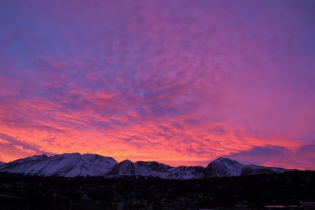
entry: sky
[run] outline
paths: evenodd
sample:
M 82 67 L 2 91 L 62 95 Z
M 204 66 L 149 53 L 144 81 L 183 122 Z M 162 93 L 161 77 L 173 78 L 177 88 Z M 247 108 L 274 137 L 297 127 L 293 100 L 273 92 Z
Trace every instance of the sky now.
M 42 154 L 52 155 L 73 152 L 98 154 L 112 157 L 119 161 L 127 159 L 149 161 L 153 160 L 174 166 L 181 165 L 205 165 L 219 157 L 227 157 L 243 163 L 307 170 L 315 170 L 315 0 L 254 1 L 197 0 L 152 0 L 148 1 L 130 0 L 101 1 L 73 0 L 0 0 L 0 161 L 7 162 L 20 158 Z

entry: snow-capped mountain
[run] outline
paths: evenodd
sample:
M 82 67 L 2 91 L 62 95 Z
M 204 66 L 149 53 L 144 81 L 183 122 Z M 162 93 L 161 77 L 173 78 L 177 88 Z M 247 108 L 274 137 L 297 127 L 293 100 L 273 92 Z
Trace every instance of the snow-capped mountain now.
M 159 163 L 155 161 L 137 161 L 135 164 L 146 169 L 146 170 L 155 172 L 164 173 L 168 171 L 171 167 L 168 165 L 162 164 L 164 163 Z
M 234 160 L 229 159 L 221 157 L 213 161 L 207 166 L 203 177 L 205 178 L 214 177 L 226 177 L 233 176 L 250 175 L 254 174 L 271 173 L 281 173 L 288 170 L 284 169 L 278 168 L 271 168 L 262 166 L 250 165 L 244 165 Z
M 25 158 L 16 160 L 5 164 L 2 166 L 1 171 L 13 173 L 22 173 L 27 174 L 26 170 L 27 171 L 37 165 L 36 164 L 36 163 L 43 162 L 45 162 L 48 158 L 49 157 L 44 154 L 44 155 L 37 155 L 30 157 Z
M 0 164 L 0 172 L 18 173 L 21 174 L 35 176 L 60 176 L 64 177 L 91 176 L 102 176 L 107 179 L 125 177 L 135 177 L 139 176 L 160 178 L 165 179 L 194 179 L 214 177 L 220 177 L 237 176 L 267 173 L 281 173 L 288 170 L 279 168 L 274 168 L 252 165 L 244 165 L 234 160 L 226 158 L 219 158 L 213 161 L 205 168 L 201 166 L 184 166 L 174 167 L 153 161 L 146 162 L 144 161 L 133 162 L 129 160 L 125 160 L 119 163 L 115 159 L 95 154 L 86 154 L 82 155 L 78 153 L 64 153 L 66 154 L 57 155 L 50 157 L 43 155 L 39 155 L 17 160 L 7 163 Z
M 110 157 L 106 157 L 98 155 L 90 154 L 86 154 L 82 155 L 78 153 L 74 153 L 70 154 L 66 153 L 67 154 L 57 155 L 50 157 L 45 155 L 29 157 L 30 158 L 21 159 L 8 163 L 3 166 L 0 171 L 5 172 L 15 173 L 19 173 L 27 175 L 48 176 L 62 176 L 67 177 L 84 176 L 98 176 L 104 174 L 117 164 L 117 161 Z
M 171 167 L 169 170 L 169 175 L 166 177 L 164 178 L 169 179 L 197 179 L 202 178 L 205 170 L 205 168 L 201 166 L 181 166 L 177 167 Z
M 165 179 L 191 179 L 202 178 L 205 168 L 200 166 L 187 166 L 171 167 L 171 166 L 156 162 L 156 161 L 145 162 L 143 161 L 139 161 L 134 164 L 136 164 L 144 168 L 148 171 L 149 171 L 151 175 L 157 177 Z
M 105 176 L 109 178 L 125 176 L 150 176 L 150 173 L 144 168 L 136 164 L 129 160 L 124 160 L 112 168 Z
M 250 175 L 257 174 L 274 173 L 282 173 L 290 170 L 285 169 L 272 167 L 267 167 L 254 165 L 250 164 L 252 165 L 247 165 L 242 168 L 242 171 L 240 175 Z
M 146 162 L 144 161 L 139 161 L 134 163 L 129 160 L 125 160 L 113 167 L 113 169 L 108 172 L 104 177 L 110 178 L 114 178 L 125 176 L 136 176 L 153 177 L 165 179 L 191 179 L 202 178 L 205 168 L 200 166 L 186 166 L 172 167 L 168 165 L 162 164 L 155 161 Z
M 206 171 L 204 175 L 204 177 L 217 177 L 234 176 L 238 176 L 242 173 L 241 172 L 244 165 L 241 164 L 234 160 L 233 160 L 230 159 L 221 157 L 213 161 L 206 167 Z

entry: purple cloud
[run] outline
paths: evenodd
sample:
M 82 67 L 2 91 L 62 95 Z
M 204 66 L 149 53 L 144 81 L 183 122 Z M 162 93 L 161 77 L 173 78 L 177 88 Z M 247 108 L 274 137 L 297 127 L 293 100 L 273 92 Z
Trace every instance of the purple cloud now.
M 250 155 L 259 154 L 253 163 L 261 163 L 268 152 L 279 152 L 275 164 L 298 168 L 301 157 L 292 152 L 314 143 L 315 111 L 315 76 L 314 65 L 315 34 L 314 15 L 315 4 L 311 1 L 271 1 L 257 2 L 247 1 L 233 2 L 227 1 L 199 2 L 187 0 L 181 2 L 157 1 L 148 3 L 140 1 L 96 1 L 89 3 L 82 1 L 34 1 L 26 3 L 22 1 L 0 2 L 0 124 L 3 134 L 18 140 L 21 147 L 38 152 L 45 151 L 53 153 L 70 152 L 94 152 L 121 159 L 131 156 L 138 160 L 143 157 L 164 161 L 188 161 L 203 162 L 221 156 L 244 155 L 244 162 L 251 160 Z M 306 162 L 303 167 L 311 167 L 313 153 L 303 157 Z M 281 157 L 289 157 L 293 165 L 288 165 Z M 170 152 L 164 157 L 159 156 L 166 150 Z M 6 156 L 6 160 L 15 158 Z

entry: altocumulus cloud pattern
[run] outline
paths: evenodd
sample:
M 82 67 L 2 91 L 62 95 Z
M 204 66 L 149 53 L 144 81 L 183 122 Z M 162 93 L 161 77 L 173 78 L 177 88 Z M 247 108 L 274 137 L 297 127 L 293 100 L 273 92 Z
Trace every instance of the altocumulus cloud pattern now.
M 154 160 L 173 165 L 205 165 L 219 156 L 229 157 L 242 162 L 289 168 L 315 169 L 315 70 L 315 1 L 309 1 L 162 1 L 84 1 L 78 0 L 60 1 L 20 1 L 0 1 L 0 161 L 5 162 L 32 155 L 45 153 L 49 155 L 67 152 L 94 153 L 113 157 L 119 161 L 126 159 L 137 160 Z

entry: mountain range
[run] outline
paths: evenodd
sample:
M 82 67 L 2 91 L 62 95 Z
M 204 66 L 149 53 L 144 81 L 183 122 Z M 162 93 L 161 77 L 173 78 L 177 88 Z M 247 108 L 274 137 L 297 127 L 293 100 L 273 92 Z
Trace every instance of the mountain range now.
M 182 166 L 174 167 L 153 161 L 141 161 L 133 162 L 129 160 L 125 160 L 119 163 L 114 158 L 93 154 L 66 153 L 49 157 L 46 155 L 38 155 L 13 161 L 8 163 L 0 163 L 0 172 L 19 174 L 30 176 L 43 176 L 47 177 L 52 176 L 71 177 L 102 176 L 108 179 L 126 177 L 139 177 L 137 176 L 168 179 L 195 179 L 215 177 L 223 177 L 238 176 L 267 173 L 282 173 L 290 170 L 280 168 L 259 166 L 255 165 L 245 165 L 230 159 L 221 157 L 211 162 L 207 167 L 197 166 Z

